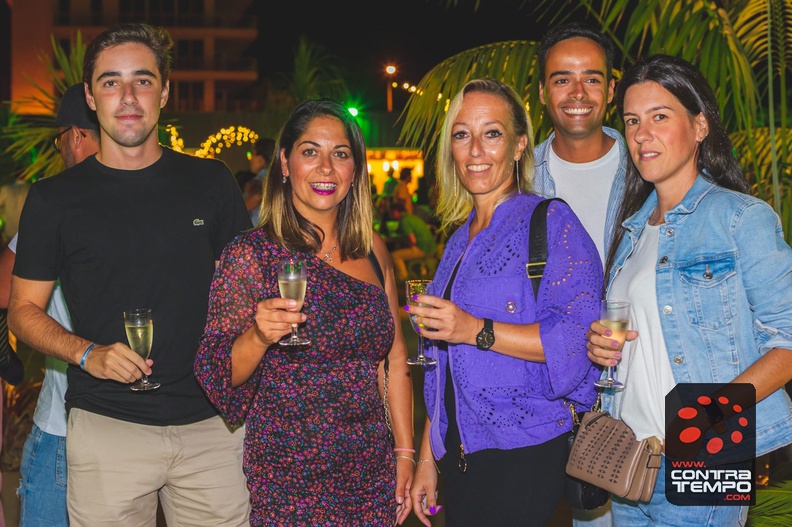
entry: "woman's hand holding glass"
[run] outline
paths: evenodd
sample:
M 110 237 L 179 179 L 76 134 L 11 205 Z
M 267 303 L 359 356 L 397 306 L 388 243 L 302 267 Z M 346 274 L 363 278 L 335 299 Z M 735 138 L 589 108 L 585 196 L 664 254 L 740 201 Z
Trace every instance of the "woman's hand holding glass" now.
M 257 303 L 255 317 L 255 328 L 257 336 L 266 347 L 279 342 L 284 337 L 291 334 L 293 324 L 303 324 L 307 318 L 302 312 L 296 310 L 298 302 L 291 299 L 277 297 L 263 300 Z
M 452 302 L 435 296 L 423 294 L 417 296 L 415 303 L 422 305 L 411 305 L 405 306 L 405 310 L 412 316 L 416 317 L 418 327 L 427 339 L 445 341 L 451 343 L 466 343 L 475 344 L 475 338 L 480 324 L 480 320 L 460 308 Z
M 587 341 L 588 358 L 593 362 L 607 368 L 612 368 L 619 364 L 622 358 L 623 345 L 618 339 L 614 337 L 612 329 L 605 325 L 599 320 L 595 320 L 590 325 L 590 330 L 586 333 Z M 629 342 L 635 340 L 638 336 L 638 332 L 634 330 L 627 330 L 626 335 L 625 342 Z

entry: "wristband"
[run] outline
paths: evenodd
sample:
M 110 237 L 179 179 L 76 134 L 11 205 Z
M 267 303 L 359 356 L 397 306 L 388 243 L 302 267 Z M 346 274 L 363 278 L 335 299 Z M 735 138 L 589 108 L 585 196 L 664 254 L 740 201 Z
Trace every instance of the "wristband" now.
M 84 352 L 80 360 L 79 364 L 80 368 L 84 371 L 86 370 L 85 365 L 88 355 L 92 349 L 96 346 L 96 343 L 91 343 Z
M 406 452 L 415 453 L 415 450 L 411 448 L 393 448 L 394 452 Z

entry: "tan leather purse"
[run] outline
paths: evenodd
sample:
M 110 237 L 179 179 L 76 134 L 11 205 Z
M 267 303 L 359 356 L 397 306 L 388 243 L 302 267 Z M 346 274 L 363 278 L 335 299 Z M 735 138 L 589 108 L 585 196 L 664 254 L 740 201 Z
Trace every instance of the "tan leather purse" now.
M 630 427 L 622 421 L 611 417 L 608 412 L 592 411 L 585 413 L 574 441 L 566 467 L 566 474 L 605 489 L 618 496 L 634 501 L 649 502 L 653 493 L 661 462 L 661 443 L 658 437 L 652 437 L 638 442 Z

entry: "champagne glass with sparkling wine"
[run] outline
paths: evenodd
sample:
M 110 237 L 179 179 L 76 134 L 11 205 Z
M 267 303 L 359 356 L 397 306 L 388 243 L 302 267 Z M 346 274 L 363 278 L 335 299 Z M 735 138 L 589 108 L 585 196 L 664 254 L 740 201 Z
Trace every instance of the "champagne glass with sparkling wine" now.
M 295 300 L 297 303 L 296 311 L 301 311 L 303 304 L 306 290 L 307 278 L 307 272 L 305 262 L 295 257 L 289 257 L 280 260 L 278 270 L 278 280 L 281 297 Z M 283 346 L 306 345 L 310 344 L 310 340 L 298 335 L 298 324 L 291 324 L 291 336 L 285 338 L 278 343 Z
M 418 355 L 413 358 L 409 358 L 406 362 L 410 365 L 432 365 L 436 364 L 436 360 L 432 358 L 425 356 L 423 352 L 424 348 L 424 337 L 419 328 L 419 319 L 416 315 L 410 314 L 409 319 L 412 326 L 418 336 Z M 430 307 L 425 304 L 419 303 L 413 300 L 414 295 L 426 294 L 427 287 L 432 283 L 432 280 L 409 280 L 405 282 L 407 305 L 416 306 Z
M 151 352 L 153 337 L 153 326 L 152 313 L 151 309 L 136 309 L 123 312 L 125 329 L 130 348 L 144 359 L 148 359 Z M 160 383 L 151 382 L 147 376 L 143 374 L 141 379 L 131 386 L 131 390 L 136 391 L 145 391 L 154 390 L 160 387 Z
M 602 300 L 600 311 L 600 323 L 611 330 L 611 338 L 619 342 L 618 350 L 623 351 L 626 335 L 630 322 L 630 303 L 622 300 Z M 614 366 L 608 366 L 606 378 L 597 380 L 594 384 L 599 387 L 620 390 L 624 389 L 624 384 L 615 378 Z

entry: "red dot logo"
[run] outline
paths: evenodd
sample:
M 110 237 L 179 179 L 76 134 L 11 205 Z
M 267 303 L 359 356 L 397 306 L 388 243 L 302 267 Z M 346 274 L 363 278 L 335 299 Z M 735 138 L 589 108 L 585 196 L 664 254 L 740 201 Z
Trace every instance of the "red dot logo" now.
M 718 435 L 709 439 L 705 446 L 706 451 L 710 454 L 714 455 L 721 451 L 726 445 L 725 439 L 728 438 L 729 442 L 736 445 L 741 443 L 744 437 L 743 432 L 739 430 L 734 430 L 727 436 Z M 705 432 L 697 426 L 693 425 L 683 429 L 679 434 L 678 440 L 683 443 L 688 444 L 692 443 L 700 439 Z M 728 397 L 724 396 L 719 396 L 716 403 L 711 397 L 704 395 L 697 397 L 696 402 L 705 408 L 705 409 L 711 405 L 721 405 L 728 408 L 730 404 Z M 680 409 L 677 413 L 678 417 L 684 420 L 689 421 L 699 416 L 699 411 L 696 407 L 688 406 Z M 741 416 L 737 421 L 738 425 L 742 428 L 748 427 L 749 421 L 745 416 Z M 734 404 L 731 408 L 735 414 L 741 413 L 743 409 L 740 405 Z

